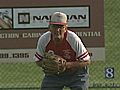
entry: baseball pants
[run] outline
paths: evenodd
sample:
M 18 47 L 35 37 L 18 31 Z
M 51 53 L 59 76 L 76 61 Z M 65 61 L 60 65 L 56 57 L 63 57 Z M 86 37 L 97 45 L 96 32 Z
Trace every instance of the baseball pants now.
M 73 74 L 67 75 L 62 74 L 64 75 L 45 75 L 45 77 L 43 79 L 41 86 L 41 90 L 63 90 L 64 86 L 71 88 L 69 89 L 72 90 L 88 90 L 88 74 L 84 75 L 86 74 L 81 75 L 80 73 L 79 75 L 79 71 Z

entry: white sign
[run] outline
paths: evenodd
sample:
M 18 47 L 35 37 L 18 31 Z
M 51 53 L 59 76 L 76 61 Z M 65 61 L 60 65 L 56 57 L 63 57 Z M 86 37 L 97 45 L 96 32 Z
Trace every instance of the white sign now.
M 27 62 L 25 61 L 30 62 L 32 61 L 33 63 L 33 57 L 35 53 L 35 49 L 1 49 L 0 52 L 0 62 Z
M 30 62 L 34 62 L 34 58 L 33 60 L 36 49 L 1 49 L 0 52 L 0 62 L 27 62 L 25 61 Z M 104 48 L 88 48 L 88 51 L 90 51 L 91 59 L 92 60 L 105 60 L 105 52 L 104 54 L 105 50 Z
M 57 11 L 63 12 L 67 14 L 68 22 L 68 26 L 71 27 L 90 27 L 90 16 L 89 14 L 90 10 L 89 12 L 90 7 L 89 6 L 85 6 L 83 7 L 58 7 L 52 8 L 54 7 L 48 8 L 13 8 L 13 16 L 14 28 L 46 28 L 48 27 L 48 23 L 50 20 L 52 12 L 53 13 Z

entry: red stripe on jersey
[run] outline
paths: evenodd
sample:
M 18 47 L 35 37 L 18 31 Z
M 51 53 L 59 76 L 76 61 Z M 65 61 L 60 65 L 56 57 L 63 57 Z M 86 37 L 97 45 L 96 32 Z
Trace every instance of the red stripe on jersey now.
M 80 58 L 81 59 L 85 58 L 88 54 L 88 51 L 86 51 L 86 52 L 79 56 L 78 59 Z
M 83 59 L 86 57 L 87 57 L 88 53 L 82 57 L 80 58 Z
M 40 60 L 42 60 L 43 57 L 39 54 L 36 52 L 35 57 L 36 57 Z

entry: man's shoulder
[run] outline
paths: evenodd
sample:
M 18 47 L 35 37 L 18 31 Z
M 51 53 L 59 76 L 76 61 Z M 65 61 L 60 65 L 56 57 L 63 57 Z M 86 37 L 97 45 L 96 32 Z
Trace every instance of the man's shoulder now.
M 48 31 L 44 33 L 43 33 L 40 38 L 46 38 L 50 36 L 52 34 L 50 33 L 52 32 Z
M 78 38 L 77 34 L 74 32 L 70 30 L 68 30 L 68 37 L 77 38 Z
M 39 42 L 48 42 L 50 39 L 51 33 L 52 32 L 48 31 L 44 33 L 39 37 Z
M 46 32 L 42 34 L 42 36 L 46 36 L 51 34 L 51 32 L 50 31 L 46 31 Z

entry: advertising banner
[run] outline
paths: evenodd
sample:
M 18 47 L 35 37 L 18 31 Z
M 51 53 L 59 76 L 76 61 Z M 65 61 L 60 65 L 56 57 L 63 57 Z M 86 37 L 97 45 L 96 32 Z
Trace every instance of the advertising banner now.
M 104 31 L 104 0 L 85 0 L 87 1 L 81 0 L 82 1 L 72 3 L 72 1 L 68 3 L 69 2 L 63 1 L 66 3 L 57 3 L 57 1 L 54 2 L 57 4 L 51 4 L 46 1 L 45 2 L 35 1 L 37 2 L 31 0 L 31 2 L 36 2 L 31 5 L 32 4 L 28 2 L 26 3 L 17 3 L 15 4 L 12 0 L 7 7 L 5 3 L 0 1 L 0 50 L 0 60 L 3 60 L 7 58 L 9 60 L 13 60 L 13 58 L 17 60 L 21 58 L 22 60 L 26 60 L 26 56 L 25 58 L 21 57 L 21 52 L 25 53 L 29 52 L 28 57 L 31 61 L 34 54 L 37 43 L 38 38 L 45 32 L 48 30 L 48 24 L 50 20 L 52 12 L 60 11 L 63 12 L 67 14 L 68 22 L 68 29 L 69 29 L 75 32 L 82 40 L 90 52 L 91 58 L 93 60 L 105 60 L 105 50 Z M 15 52 L 15 58 L 14 55 L 14 51 Z M 18 57 L 20 58 L 16 58 L 16 57 Z M 30 50 L 31 52 L 28 51 Z

